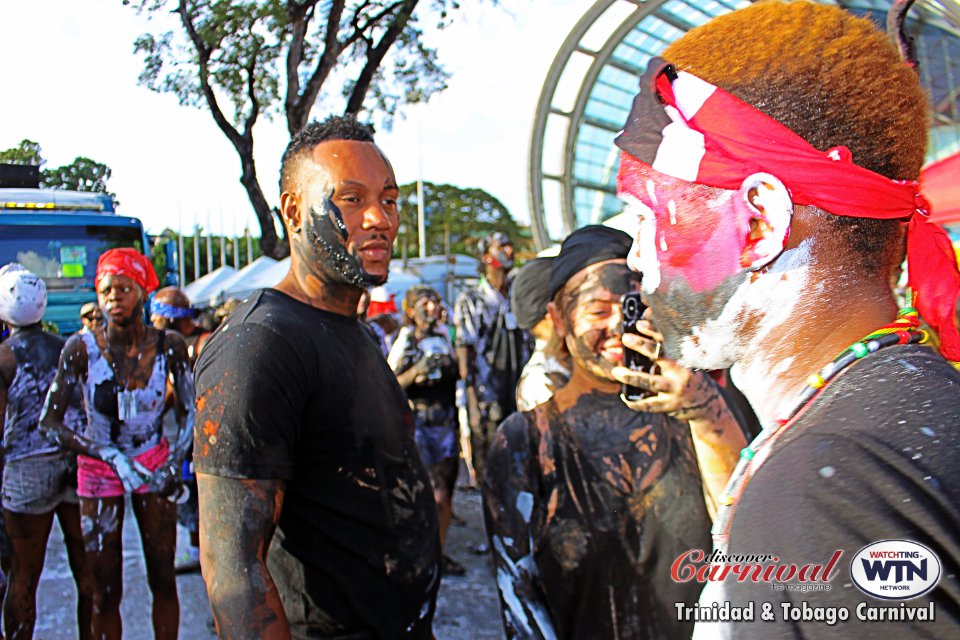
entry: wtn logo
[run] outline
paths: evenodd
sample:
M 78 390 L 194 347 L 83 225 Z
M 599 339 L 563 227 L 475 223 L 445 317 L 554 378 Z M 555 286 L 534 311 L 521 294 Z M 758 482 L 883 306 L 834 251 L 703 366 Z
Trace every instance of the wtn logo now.
M 891 571 L 895 572 L 895 582 L 900 583 L 906 580 L 912 580 L 916 579 L 927 580 L 927 559 L 922 560 L 918 564 L 908 560 L 898 560 L 894 561 L 882 560 L 869 561 L 861 558 L 862 565 L 868 581 L 873 581 L 877 580 L 888 581 Z
M 923 545 L 907 540 L 883 540 L 868 545 L 856 553 L 851 561 L 850 572 L 852 580 L 861 591 L 877 598 L 903 600 L 917 597 L 927 592 L 935 586 L 940 579 L 941 567 L 939 559 L 933 551 Z

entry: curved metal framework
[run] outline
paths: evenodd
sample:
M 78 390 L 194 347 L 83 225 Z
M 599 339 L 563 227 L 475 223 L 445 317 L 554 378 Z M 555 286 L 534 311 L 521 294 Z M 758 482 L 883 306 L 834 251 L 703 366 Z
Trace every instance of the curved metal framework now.
M 618 156 L 612 142 L 627 117 L 638 79 L 650 58 L 659 54 L 666 46 L 687 31 L 719 15 L 750 4 L 750 0 L 597 0 L 583 15 L 566 38 L 549 69 L 536 110 L 530 146 L 528 188 L 531 220 L 537 245 L 543 249 L 582 225 L 604 221 L 622 211 L 614 190 Z M 930 161 L 960 150 L 960 6 L 953 0 L 917 0 L 907 19 L 907 30 L 913 35 L 920 63 L 921 81 L 931 97 L 932 124 Z M 840 0 L 837 4 L 858 15 L 868 16 L 882 27 L 892 0 Z M 546 136 L 555 127 L 562 132 L 561 158 L 544 156 Z M 580 83 L 572 107 L 564 106 L 557 89 L 569 78 Z M 551 187 L 560 200 L 548 211 L 544 192 Z M 591 44 L 600 25 L 609 29 L 599 46 Z M 559 171 L 545 172 L 545 161 L 553 160 Z M 578 68 L 587 65 L 580 80 Z M 610 30 L 608 24 L 611 19 L 617 24 Z

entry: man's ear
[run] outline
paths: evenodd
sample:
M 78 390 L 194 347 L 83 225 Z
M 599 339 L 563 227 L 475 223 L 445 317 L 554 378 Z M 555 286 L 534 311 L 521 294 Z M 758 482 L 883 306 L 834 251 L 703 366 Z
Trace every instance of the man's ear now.
M 561 315 L 561 311 L 553 301 L 550 301 L 547 306 L 547 314 L 556 333 L 561 339 L 565 337 L 565 331 Z
M 301 214 L 298 194 L 287 192 L 282 192 L 280 198 L 280 211 L 282 218 L 286 224 L 291 235 L 299 232 L 301 224 Z
M 740 260 L 742 267 L 753 270 L 761 269 L 781 254 L 788 241 L 793 211 L 793 202 L 788 189 L 779 179 L 772 175 L 764 173 L 756 173 L 749 176 L 742 182 L 737 195 L 742 205 L 746 208 L 750 229 Z

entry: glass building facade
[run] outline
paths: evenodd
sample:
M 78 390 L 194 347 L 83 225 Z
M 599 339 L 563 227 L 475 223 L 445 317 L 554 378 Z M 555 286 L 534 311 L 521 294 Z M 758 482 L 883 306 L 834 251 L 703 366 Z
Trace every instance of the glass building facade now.
M 530 151 L 529 195 L 534 237 L 540 249 L 552 245 L 577 227 L 605 221 L 623 210 L 614 190 L 618 156 L 612 141 L 626 120 L 641 75 L 651 57 L 658 56 L 669 43 L 712 18 L 750 4 L 749 0 L 598 0 L 588 9 L 564 42 L 549 71 L 535 115 Z M 960 6 L 952 0 L 917 0 L 907 16 L 907 32 L 914 38 L 922 82 L 931 99 L 930 162 L 960 151 Z M 882 28 L 892 0 L 845 0 L 835 3 L 858 15 L 869 17 Z

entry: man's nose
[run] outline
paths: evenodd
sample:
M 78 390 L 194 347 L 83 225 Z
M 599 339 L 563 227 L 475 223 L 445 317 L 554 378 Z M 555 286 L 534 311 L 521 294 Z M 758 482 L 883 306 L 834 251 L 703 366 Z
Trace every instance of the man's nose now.
M 366 229 L 388 229 L 396 224 L 391 215 L 380 202 L 375 202 L 365 209 L 363 215 L 363 227 Z

